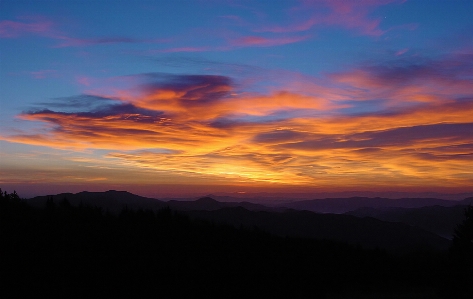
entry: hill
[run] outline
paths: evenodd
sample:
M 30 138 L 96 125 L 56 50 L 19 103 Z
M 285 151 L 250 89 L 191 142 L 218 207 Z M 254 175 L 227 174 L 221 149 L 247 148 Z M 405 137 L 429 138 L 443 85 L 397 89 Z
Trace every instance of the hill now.
M 102 209 L 107 210 L 112 213 L 119 213 L 123 208 L 127 207 L 131 209 L 150 209 L 154 210 L 163 208 L 169 206 L 164 202 L 156 199 L 144 197 L 124 191 L 109 190 L 105 192 L 89 192 L 85 191 L 73 194 L 74 193 L 63 193 L 55 195 L 39 196 L 25 200 L 29 205 L 36 207 L 44 207 L 48 198 L 52 198 L 57 203 L 65 199 L 73 206 L 86 205 L 101 207 Z
M 372 217 L 383 221 L 396 222 L 400 222 L 424 229 L 425 230 L 436 234 L 445 238 L 452 238 L 455 228 L 463 216 L 466 205 L 458 205 L 453 207 L 431 206 L 416 208 L 394 208 L 378 209 L 365 207 L 346 213 L 347 215 L 351 215 L 359 217 Z
M 293 202 L 290 206 L 302 210 L 293 210 L 283 207 L 272 208 L 248 202 L 222 202 L 209 197 L 186 201 L 171 200 L 167 202 L 135 195 L 124 191 L 111 190 L 106 192 L 94 192 L 66 193 L 50 196 L 36 197 L 25 201 L 34 206 L 43 207 L 49 197 L 56 202 L 66 199 L 74 206 L 85 205 L 96 206 L 117 215 L 123 208 L 159 210 L 165 208 L 183 212 L 193 217 L 236 226 L 256 227 L 280 236 L 292 236 L 308 238 L 335 240 L 368 248 L 380 247 L 393 251 L 403 251 L 421 248 L 429 248 L 442 250 L 446 248 L 453 228 L 461 220 L 463 206 L 453 207 L 436 206 L 417 208 L 404 208 L 422 206 L 437 203 L 448 205 L 463 203 L 437 199 L 417 198 L 396 199 L 374 198 L 347 198 L 312 200 Z M 346 215 L 335 215 L 334 212 L 339 213 L 359 207 Z M 325 215 L 303 210 L 303 209 L 327 213 Z
M 464 203 L 461 201 L 457 201 L 432 198 L 404 198 L 396 199 L 376 197 L 375 198 L 363 197 L 351 197 L 349 198 L 331 198 L 321 199 L 305 200 L 282 204 L 281 206 L 298 210 L 305 210 L 322 213 L 344 213 L 366 207 L 378 209 L 387 208 L 418 208 L 428 206 L 435 206 L 433 205 L 448 207 Z
M 248 297 L 299 298 L 438 298 L 434 296 L 455 289 L 456 285 L 445 284 L 449 276 L 445 266 L 446 254 L 441 252 L 422 252 L 396 256 L 379 249 L 369 250 L 337 242 L 310 238 L 279 237 L 254 229 L 236 228 L 226 225 L 193 219 L 167 209 L 157 211 L 124 209 L 117 215 L 107 213 L 101 208 L 82 205 L 75 207 L 63 200 L 57 203 L 49 199 L 43 208 L 32 208 L 15 195 L 4 196 L 0 193 L 0 264 L 5 275 L 0 292 L 1 298 L 43 296 L 72 298 L 130 296 L 142 298 L 156 297 L 173 298 L 244 298 Z M 215 215 L 226 215 L 241 219 L 250 218 L 247 213 L 269 222 L 277 213 L 251 211 L 238 207 L 200 212 Z M 312 224 L 308 220 L 316 213 L 289 211 L 279 214 L 289 223 Z M 351 219 L 357 219 L 351 215 L 326 215 L 321 216 Z M 208 198 L 200 202 L 213 203 Z M 323 221 L 327 226 L 336 224 Z M 373 219 L 373 223 L 381 223 Z
M 394 252 L 402 252 L 422 249 L 445 250 L 450 245 L 448 240 L 432 233 L 403 223 L 387 222 L 367 217 L 361 218 L 348 215 L 326 214 L 320 214 L 307 211 L 300 211 L 292 210 L 284 212 L 250 211 L 240 207 L 209 211 L 191 211 L 185 212 L 190 216 L 215 222 L 229 224 L 235 227 L 255 227 L 279 236 L 284 236 L 332 240 L 360 246 L 364 248 L 382 248 Z

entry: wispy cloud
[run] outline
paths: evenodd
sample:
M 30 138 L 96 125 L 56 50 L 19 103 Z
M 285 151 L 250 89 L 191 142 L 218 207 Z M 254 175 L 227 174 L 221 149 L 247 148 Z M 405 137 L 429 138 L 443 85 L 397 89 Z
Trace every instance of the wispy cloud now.
M 157 50 L 152 52 L 159 53 L 168 53 L 187 52 L 199 52 L 210 51 L 213 49 L 210 47 L 177 47 L 173 48 L 169 48 L 162 50 Z
M 324 88 L 313 84 L 292 84 L 264 93 L 247 91 L 232 77 L 213 75 L 185 75 L 143 74 L 130 77 L 138 84 L 132 88 L 117 90 L 111 95 L 74 97 L 56 101 L 43 108 L 23 113 L 19 117 L 28 121 L 40 121 L 47 125 L 38 133 L 1 136 L 4 140 L 59 148 L 102 149 L 107 151 L 106 157 L 138 167 L 160 171 L 182 172 L 195 175 L 219 176 L 234 182 L 265 182 L 302 185 L 317 185 L 371 186 L 375 180 L 378 184 L 411 186 L 435 184 L 439 186 L 469 184 L 473 181 L 472 165 L 473 145 L 473 89 L 472 58 L 468 52 L 435 59 L 400 59 L 380 64 L 367 64 L 348 70 L 326 75 Z M 365 103 L 379 103 L 375 111 Z
M 34 78 L 37 79 L 44 79 L 49 77 L 54 76 L 57 74 L 57 70 L 48 69 L 46 70 L 42 70 L 32 71 L 28 73 Z
M 301 32 L 322 26 L 335 26 L 354 31 L 362 35 L 379 36 L 386 32 L 380 28 L 381 19 L 371 17 L 370 14 L 378 7 L 392 3 L 399 3 L 404 2 L 395 0 L 373 1 L 368 0 L 364 1 L 324 0 L 307 0 L 302 2 L 302 5 L 295 7 L 291 10 L 291 16 L 293 20 L 284 25 L 271 25 L 256 29 L 255 31 L 280 33 L 297 32 Z M 301 15 L 303 16 L 301 21 Z
M 398 50 L 395 54 L 395 56 L 400 56 L 408 52 L 410 50 L 407 48 L 403 48 L 405 49 Z
M 260 46 L 264 47 L 281 45 L 294 43 L 302 41 L 311 37 L 307 35 L 305 36 L 281 37 L 272 38 L 268 38 L 260 36 L 247 36 L 236 39 L 231 41 L 231 45 L 238 46 Z
M 6 20 L 0 21 L 0 38 L 16 38 L 26 34 L 30 34 L 49 35 L 53 32 L 53 22 L 42 18 L 35 18 L 24 21 L 16 21 Z
M 67 47 L 86 46 L 93 45 L 116 44 L 138 43 L 145 42 L 143 40 L 127 37 L 109 37 L 95 38 L 85 39 L 66 37 L 61 38 L 62 41 L 54 47 Z
M 0 21 L 0 38 L 19 38 L 28 35 L 34 35 L 41 36 L 55 40 L 60 42 L 53 47 L 59 48 L 70 47 L 91 46 L 96 45 L 119 44 L 152 43 L 159 43 L 168 42 L 170 39 L 139 39 L 131 37 L 121 36 L 111 36 L 88 38 L 82 38 L 74 37 L 60 30 L 58 24 L 42 16 L 38 16 L 34 17 L 21 17 L 16 21 L 6 20 Z

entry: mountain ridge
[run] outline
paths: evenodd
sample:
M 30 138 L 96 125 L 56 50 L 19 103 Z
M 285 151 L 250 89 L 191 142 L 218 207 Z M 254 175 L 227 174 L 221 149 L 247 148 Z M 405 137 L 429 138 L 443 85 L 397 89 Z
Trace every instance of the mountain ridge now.
M 318 213 L 313 211 L 288 207 L 273 208 L 247 202 L 221 202 L 208 196 L 188 201 L 171 200 L 167 202 L 140 196 L 124 191 L 109 190 L 105 192 L 94 192 L 64 193 L 56 195 L 32 198 L 26 201 L 36 206 L 41 206 L 45 204 L 47 199 L 52 197 L 54 201 L 59 202 L 66 199 L 73 205 L 86 204 L 84 205 L 98 206 L 108 211 L 118 213 L 125 207 L 133 209 L 150 209 L 154 210 L 168 208 L 184 213 L 192 217 L 217 222 L 225 223 L 237 227 L 257 227 L 276 235 L 285 236 L 294 236 L 307 238 L 330 239 L 370 248 L 378 247 L 396 251 L 421 247 L 445 250 L 448 245 L 448 240 L 426 229 L 400 221 L 378 219 L 369 215 L 352 215 L 337 213 Z M 352 206 L 378 201 L 378 206 L 384 207 L 386 199 L 372 198 L 350 198 L 335 200 L 331 210 L 341 211 L 340 205 L 352 201 Z M 330 199 L 301 202 L 304 204 L 318 201 L 326 205 Z M 412 205 L 411 199 L 405 199 L 397 202 Z M 414 202 L 425 204 L 428 200 L 422 199 Z M 396 200 L 387 200 L 391 203 Z M 432 201 L 437 203 L 438 199 Z

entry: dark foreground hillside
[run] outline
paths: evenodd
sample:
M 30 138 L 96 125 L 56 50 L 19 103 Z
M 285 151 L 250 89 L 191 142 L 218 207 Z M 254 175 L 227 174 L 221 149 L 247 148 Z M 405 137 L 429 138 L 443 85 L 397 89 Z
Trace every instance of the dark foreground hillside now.
M 310 239 L 277 237 L 256 229 L 241 229 L 194 220 L 165 208 L 159 212 L 123 210 L 118 216 L 106 213 L 101 209 L 87 206 L 72 207 L 67 201 L 56 203 L 49 199 L 44 208 L 32 208 L 23 203 L 16 194 L 2 193 L 0 200 L 0 266 L 5 278 L 1 280 L 1 298 L 48 295 L 69 298 L 125 296 L 136 298 L 246 298 L 251 297 L 272 298 L 381 298 L 389 294 L 389 298 L 450 298 L 459 298 L 462 292 L 467 296 L 466 289 L 467 276 L 461 276 L 445 252 L 418 252 L 396 257 L 380 250 L 365 250 L 340 243 Z M 456 277 L 454 282 L 448 277 Z

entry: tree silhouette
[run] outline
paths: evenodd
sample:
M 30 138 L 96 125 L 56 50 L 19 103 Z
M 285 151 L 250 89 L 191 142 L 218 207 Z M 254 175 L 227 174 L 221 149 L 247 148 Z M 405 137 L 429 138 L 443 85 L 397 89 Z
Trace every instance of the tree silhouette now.
M 0 267 L 8 276 L 0 282 L 0 299 L 15 291 L 18 297 L 30 297 L 45 294 L 52 296 L 72 298 L 115 296 L 193 298 L 197 297 L 216 298 L 268 297 L 273 298 L 322 298 L 330 296 L 374 297 L 378 294 L 409 293 L 422 289 L 437 291 L 441 282 L 450 277 L 444 269 L 447 252 L 397 256 L 382 250 L 367 249 L 333 241 L 272 235 L 257 228 L 233 227 L 229 225 L 193 218 L 188 215 L 166 208 L 159 211 L 124 209 L 118 214 L 104 213 L 102 208 L 84 204 L 77 206 L 50 196 L 42 208 L 29 207 L 22 201 L 11 200 L 17 196 L 0 191 Z M 465 240 L 464 232 L 469 230 L 460 225 L 456 234 L 459 240 Z M 456 244 L 452 249 L 452 256 L 457 256 L 460 264 L 465 261 L 461 254 L 453 254 L 458 249 Z M 465 285 L 464 280 L 457 286 Z M 468 213 L 471 220 L 471 208 Z
M 471 298 L 473 291 L 473 206 L 469 205 L 464 211 L 465 219 L 460 224 L 459 223 L 454 231 L 452 243 L 450 250 L 450 269 L 452 282 L 450 282 L 449 295 L 455 295 L 455 298 Z
M 46 205 L 45 204 L 46 210 L 53 211 L 55 210 L 56 206 L 55 202 L 54 201 L 52 196 L 51 196 L 47 198 Z

